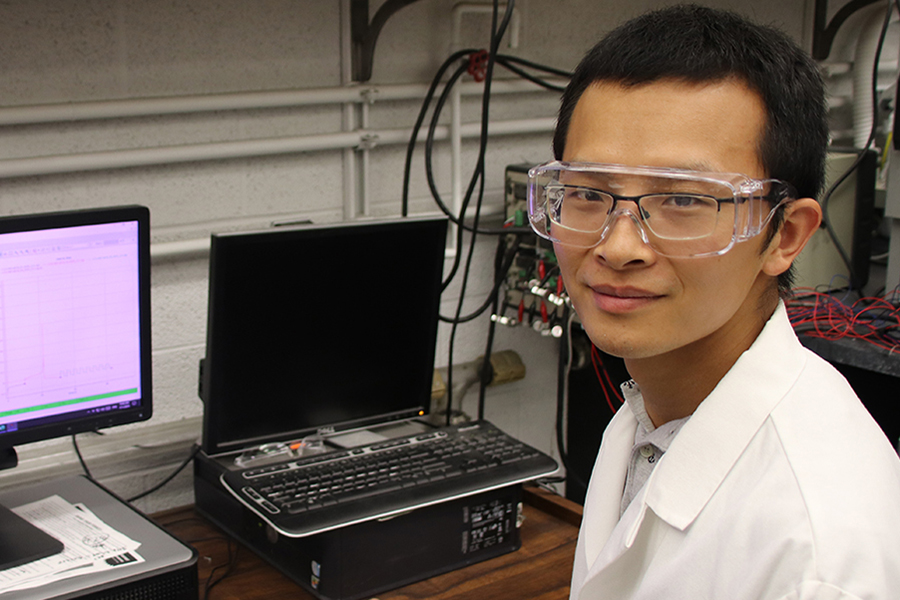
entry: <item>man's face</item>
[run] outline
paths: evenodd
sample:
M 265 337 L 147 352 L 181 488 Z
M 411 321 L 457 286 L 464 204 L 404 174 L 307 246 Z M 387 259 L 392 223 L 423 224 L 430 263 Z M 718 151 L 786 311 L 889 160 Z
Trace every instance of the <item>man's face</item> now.
M 772 278 L 763 274 L 762 235 L 736 246 L 722 256 L 699 258 L 665 258 L 643 243 L 633 220 L 620 217 L 608 237 L 597 247 L 586 249 L 556 245 L 556 251 L 568 294 L 590 338 L 603 351 L 628 359 L 644 358 L 689 348 L 706 352 L 729 351 L 755 337 L 763 321 L 763 296 L 773 309 Z M 601 82 L 588 88 L 577 103 L 569 127 L 563 160 L 688 169 L 743 174 L 757 179 L 766 177 L 756 152 L 765 122 L 765 109 L 758 95 L 739 82 L 730 80 L 699 85 L 669 80 L 633 87 Z

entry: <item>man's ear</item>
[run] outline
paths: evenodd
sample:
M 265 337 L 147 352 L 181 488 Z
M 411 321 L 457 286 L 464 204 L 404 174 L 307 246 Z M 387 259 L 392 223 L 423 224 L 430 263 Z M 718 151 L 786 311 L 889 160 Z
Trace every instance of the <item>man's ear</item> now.
M 811 198 L 802 198 L 787 204 L 784 210 L 784 218 L 780 230 L 776 233 L 767 249 L 763 269 L 765 273 L 771 276 L 777 276 L 788 270 L 793 261 L 800 253 L 819 226 L 822 219 L 822 211 L 818 202 Z

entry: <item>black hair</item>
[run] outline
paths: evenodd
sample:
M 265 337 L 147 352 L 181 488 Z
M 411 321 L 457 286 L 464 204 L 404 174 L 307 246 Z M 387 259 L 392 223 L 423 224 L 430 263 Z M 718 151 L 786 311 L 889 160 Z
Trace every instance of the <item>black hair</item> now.
M 631 87 L 668 79 L 696 83 L 736 79 L 758 93 L 766 109 L 766 124 L 758 146 L 758 155 L 768 177 L 790 182 L 801 197 L 816 198 L 823 188 L 828 131 L 824 86 L 816 63 L 788 37 L 777 29 L 752 23 L 734 13 L 695 5 L 678 5 L 646 13 L 614 29 L 589 51 L 577 67 L 563 95 L 553 142 L 554 157 L 562 159 L 573 110 L 584 91 L 595 82 L 609 82 Z M 786 296 L 793 284 L 793 268 L 778 277 L 779 291 Z M 773 222 L 773 228 L 780 226 L 781 214 Z

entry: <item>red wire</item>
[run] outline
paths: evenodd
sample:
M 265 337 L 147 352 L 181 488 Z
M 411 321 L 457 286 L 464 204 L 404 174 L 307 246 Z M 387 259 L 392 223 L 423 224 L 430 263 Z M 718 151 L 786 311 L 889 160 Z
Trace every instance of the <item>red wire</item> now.
M 829 294 L 821 293 L 809 288 L 801 288 L 795 291 L 795 296 L 787 304 L 788 312 L 791 322 L 805 335 L 831 340 L 846 338 L 863 340 L 875 346 L 891 352 L 900 351 L 900 341 L 886 333 L 890 331 L 900 329 L 900 308 L 890 300 L 896 298 L 896 291 L 886 298 L 864 297 L 848 305 Z
M 591 347 L 591 357 L 593 366 L 602 391 L 606 400 L 607 404 L 613 413 L 618 412 L 609 394 L 608 389 L 612 391 L 620 403 L 624 401 L 610 377 L 602 362 L 599 351 L 593 344 Z M 607 383 L 604 385 L 604 376 Z

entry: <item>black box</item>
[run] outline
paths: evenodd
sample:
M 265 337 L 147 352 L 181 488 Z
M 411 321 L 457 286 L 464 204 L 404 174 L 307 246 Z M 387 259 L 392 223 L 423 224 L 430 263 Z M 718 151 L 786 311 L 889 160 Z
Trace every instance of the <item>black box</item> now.
M 357 600 L 516 550 L 521 546 L 519 526 L 522 510 L 522 488 L 519 484 L 429 506 L 381 520 L 373 520 L 305 537 L 292 538 L 281 535 L 240 502 L 220 484 L 219 476 L 226 468 L 215 459 L 200 453 L 194 461 L 195 508 L 211 521 L 319 598 L 326 600 Z

